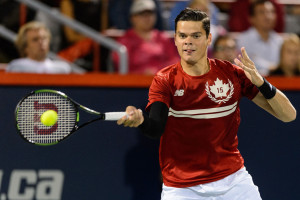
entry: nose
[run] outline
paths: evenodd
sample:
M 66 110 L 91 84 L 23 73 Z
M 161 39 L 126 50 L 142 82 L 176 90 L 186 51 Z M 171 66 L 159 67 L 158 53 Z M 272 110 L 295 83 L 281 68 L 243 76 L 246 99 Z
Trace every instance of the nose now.
M 184 42 L 185 45 L 192 45 L 191 38 L 189 37 L 187 37 Z
M 184 43 L 186 45 L 192 45 L 192 43 L 190 39 L 186 39 Z

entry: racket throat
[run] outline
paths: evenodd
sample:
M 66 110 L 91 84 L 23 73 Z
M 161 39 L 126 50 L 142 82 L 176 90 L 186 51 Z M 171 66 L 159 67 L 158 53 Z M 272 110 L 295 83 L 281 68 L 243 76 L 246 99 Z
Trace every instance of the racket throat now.
M 105 119 L 103 118 L 105 118 L 103 114 L 100 114 L 100 117 L 94 119 L 84 123 L 79 126 L 76 124 L 74 127 L 75 130 L 81 129 L 83 127 L 87 125 L 96 121 L 103 120 Z

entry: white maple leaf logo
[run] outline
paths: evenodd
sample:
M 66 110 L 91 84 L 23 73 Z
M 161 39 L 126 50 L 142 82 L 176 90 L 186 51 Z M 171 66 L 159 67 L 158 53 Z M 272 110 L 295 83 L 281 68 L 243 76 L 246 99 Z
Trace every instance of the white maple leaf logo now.
M 223 81 L 217 78 L 216 81 L 214 81 L 215 84 L 211 86 L 209 85 L 208 80 L 205 85 L 205 90 L 209 98 L 213 101 L 219 104 L 224 103 L 225 103 L 230 100 L 234 92 L 234 87 L 231 81 L 228 78 L 228 84 L 223 84 Z M 228 95 L 227 94 L 230 89 L 230 91 Z M 222 97 L 226 97 L 227 98 L 222 98 Z M 214 96 L 212 94 L 213 92 Z
M 214 94 L 215 98 L 223 97 L 227 97 L 227 93 L 229 89 L 229 85 L 228 84 L 224 84 L 222 80 L 219 80 L 218 77 L 216 81 L 214 81 L 215 85 L 211 86 L 210 87 L 210 91 Z

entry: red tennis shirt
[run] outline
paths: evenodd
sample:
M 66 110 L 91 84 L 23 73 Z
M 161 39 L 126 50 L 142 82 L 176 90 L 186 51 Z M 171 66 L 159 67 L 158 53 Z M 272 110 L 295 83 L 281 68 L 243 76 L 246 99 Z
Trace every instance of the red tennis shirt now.
M 251 83 L 241 68 L 228 62 L 215 59 L 209 59 L 210 67 L 210 71 L 204 75 L 198 76 L 191 76 L 185 73 L 179 63 L 167 67 L 158 72 L 154 78 L 149 91 L 149 102 L 146 109 L 149 109 L 152 103 L 159 101 L 165 103 L 169 108 L 169 115 L 165 130 L 161 138 L 159 156 L 163 179 L 165 185 L 175 187 L 187 187 L 219 180 L 235 172 L 244 166 L 244 161 L 238 149 L 238 141 L 237 134 L 240 121 L 240 111 L 239 107 L 240 99 L 244 96 L 252 100 L 258 93 L 257 87 Z

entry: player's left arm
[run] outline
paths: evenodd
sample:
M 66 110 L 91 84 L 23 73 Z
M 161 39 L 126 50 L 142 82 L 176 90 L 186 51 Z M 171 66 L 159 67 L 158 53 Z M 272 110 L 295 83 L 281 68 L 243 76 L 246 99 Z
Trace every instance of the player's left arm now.
M 248 56 L 246 51 L 244 47 L 241 49 L 242 55 L 239 55 L 239 59 L 235 58 L 235 63 L 243 69 L 246 75 L 251 82 L 258 87 L 260 92 L 251 100 L 256 104 L 280 120 L 286 122 L 292 121 L 296 119 L 296 111 L 295 109 L 289 100 L 281 91 L 277 89 L 265 80 L 258 72 L 252 60 Z

